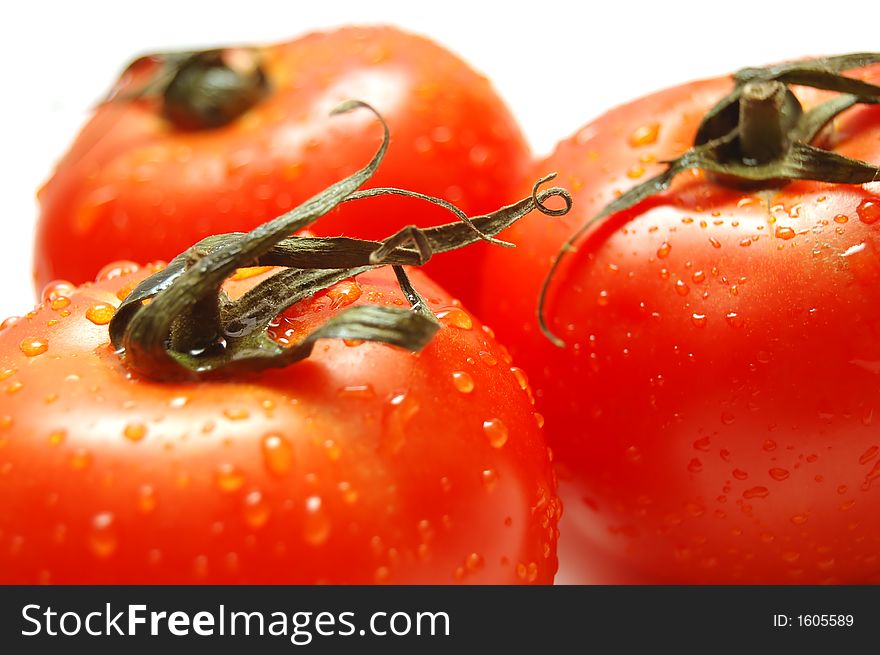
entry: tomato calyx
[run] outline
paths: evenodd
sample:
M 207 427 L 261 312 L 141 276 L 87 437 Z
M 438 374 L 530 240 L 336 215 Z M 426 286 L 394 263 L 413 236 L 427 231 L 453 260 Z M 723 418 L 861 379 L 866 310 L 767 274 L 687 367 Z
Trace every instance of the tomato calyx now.
M 144 62 L 151 62 L 156 67 L 142 86 L 126 93 L 111 95 L 110 101 L 134 100 L 142 98 L 158 98 L 160 103 L 159 112 L 175 129 L 190 131 L 218 128 L 231 123 L 263 99 L 272 90 L 262 64 L 262 58 L 258 49 L 250 47 L 229 47 L 196 51 L 169 52 L 144 56 L 134 61 L 127 70 L 135 70 Z
M 243 48 L 229 48 L 196 52 L 177 63 L 173 74 L 162 92 L 162 113 L 177 129 L 196 130 L 220 127 L 230 123 L 260 101 L 270 90 L 267 77 L 261 65 L 259 53 L 255 49 Z
M 372 107 L 360 101 L 349 101 L 335 108 L 333 115 L 363 108 L 373 111 L 385 130 L 382 142 L 369 164 L 288 212 L 248 232 L 209 236 L 173 259 L 166 268 L 141 282 L 120 305 L 109 325 L 111 342 L 130 369 L 149 378 L 169 380 L 200 379 L 287 366 L 308 357 L 318 339 L 334 338 L 383 342 L 417 352 L 426 345 L 441 325 L 407 278 L 403 265 L 420 266 L 433 256 L 483 240 L 506 247 L 513 245 L 493 237 L 534 208 L 552 217 L 565 214 L 571 208 L 571 197 L 565 189 L 554 187 L 538 191 L 540 186 L 555 177 L 555 172 L 536 181 L 531 196 L 487 214 L 471 218 L 447 201 L 393 187 L 357 190 L 375 173 L 385 154 L 390 140 L 388 125 Z M 325 238 L 291 235 L 304 229 L 342 203 L 381 195 L 401 195 L 425 200 L 449 210 L 459 220 L 426 229 L 409 226 L 379 242 L 345 237 Z M 341 311 L 293 345 L 281 346 L 267 334 L 268 323 L 287 308 L 343 280 L 384 265 L 391 265 L 410 308 L 358 304 Z M 239 268 L 249 266 L 285 266 L 234 302 L 222 293 L 223 282 Z M 550 197 L 561 197 L 564 206 L 552 209 L 545 204 Z
M 575 243 L 596 223 L 666 190 L 678 174 L 689 169 L 703 169 L 715 183 L 740 188 L 781 186 L 795 179 L 842 184 L 861 184 L 876 181 L 880 172 L 878 165 L 844 156 L 810 144 L 827 124 L 842 112 L 858 104 L 880 104 L 880 86 L 844 75 L 843 71 L 880 63 L 880 53 L 854 53 L 832 57 L 811 59 L 761 68 L 744 68 L 733 75 L 734 88 L 705 114 L 697 131 L 693 146 L 677 158 L 666 162 L 666 170 L 627 190 L 580 226 L 561 248 L 544 279 L 538 299 L 537 318 L 542 333 L 558 347 L 565 347 L 566 343 L 550 330 L 544 318 L 546 299 L 550 284 L 566 255 L 575 249 Z M 790 89 L 790 85 L 808 86 L 841 94 L 806 111 Z

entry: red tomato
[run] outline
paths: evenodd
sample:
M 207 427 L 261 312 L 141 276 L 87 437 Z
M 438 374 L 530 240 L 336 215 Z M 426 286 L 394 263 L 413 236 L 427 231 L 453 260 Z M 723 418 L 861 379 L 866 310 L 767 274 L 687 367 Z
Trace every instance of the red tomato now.
M 560 511 L 547 451 L 531 405 L 524 376 L 483 326 L 420 272 L 411 277 L 445 325 L 419 355 L 381 344 L 322 341 L 308 360 L 291 367 L 224 381 L 173 384 L 140 379 L 128 372 L 110 348 L 106 325 L 116 305 L 145 274 L 112 268 L 97 284 L 74 288 L 62 285 L 47 290 L 46 304 L 0 331 L 0 580 L 4 583 L 551 583 L 556 569 L 556 524 Z M 347 305 L 367 303 L 398 305 L 405 301 L 388 269 L 364 273 L 286 311 L 275 327 L 276 339 L 306 331 Z M 243 269 L 225 287 L 233 299 L 253 285 L 261 269 Z
M 561 245 L 576 229 L 622 192 L 664 169 L 658 162 L 674 159 L 691 145 L 701 116 L 732 87 L 729 77 L 673 87 L 609 112 L 563 143 L 536 170 L 557 170 L 573 194 L 574 210 L 562 219 L 537 218 L 514 226 L 502 236 L 518 244 L 516 260 L 499 248 L 488 253 L 481 316 L 494 327 L 532 377 L 557 461 L 566 509 L 563 568 L 593 567 L 590 579 L 610 582 L 880 583 L 880 482 L 880 439 L 877 428 L 880 400 L 880 188 L 876 183 L 851 186 L 803 181 L 745 191 L 713 183 L 703 171 L 682 173 L 667 191 L 603 220 L 579 240 L 551 283 L 546 312 L 550 329 L 568 344 L 561 350 L 540 334 L 535 317 L 539 287 Z M 816 143 L 835 152 L 871 162 L 880 162 L 880 107 L 858 106 L 841 115 Z M 804 106 L 811 106 L 828 94 L 797 88 Z M 878 83 L 880 66 L 849 73 Z
M 370 185 L 400 187 L 444 198 L 472 216 L 492 210 L 511 197 L 512 188 L 529 163 L 530 153 L 516 123 L 487 80 L 453 54 L 426 39 L 385 27 L 340 29 L 250 51 L 228 50 L 224 62 L 246 70 L 256 53 L 269 90 L 262 96 L 251 88 L 253 106 L 236 105 L 243 113 L 224 126 L 193 130 L 187 117 L 172 122 L 167 115 L 178 115 L 162 97 L 127 99 L 160 71 L 159 59 L 140 60 L 120 78 L 113 101 L 101 104 L 39 194 L 41 208 L 35 253 L 37 289 L 56 279 L 86 282 L 108 261 L 169 259 L 208 234 L 247 230 L 295 206 L 347 174 L 370 157 L 379 137 L 372 118 L 365 114 L 329 118 L 328 113 L 343 99 L 365 100 L 381 111 L 394 136 L 387 157 Z M 381 238 L 408 224 L 429 225 L 450 221 L 448 212 L 411 200 L 386 197 L 342 207 L 316 227 L 320 234 Z M 450 290 L 463 296 L 473 285 L 472 254 L 453 254 L 429 263 L 427 270 Z

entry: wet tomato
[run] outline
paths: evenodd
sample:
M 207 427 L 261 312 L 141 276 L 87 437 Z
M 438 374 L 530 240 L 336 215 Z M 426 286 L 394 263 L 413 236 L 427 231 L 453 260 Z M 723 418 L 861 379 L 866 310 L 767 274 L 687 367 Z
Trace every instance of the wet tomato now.
M 481 312 L 531 375 L 558 462 L 566 511 L 560 560 L 572 579 L 622 582 L 879 583 L 880 438 L 877 425 L 880 398 L 880 185 L 801 181 L 734 186 L 699 169 L 682 172 L 667 189 L 597 222 L 576 242 L 551 281 L 545 311 L 549 328 L 567 344 L 559 349 L 540 333 L 535 317 L 536 297 L 557 251 L 576 229 L 631 187 L 664 170 L 663 160 L 673 160 L 690 147 L 702 115 L 732 88 L 729 77 L 692 83 L 660 92 L 609 112 L 561 144 L 537 169 L 556 170 L 574 195 L 574 210 L 566 217 L 520 223 L 502 235 L 518 245 L 516 261 L 499 248 L 488 253 Z M 880 107 L 865 105 L 852 107 L 819 132 L 812 144 L 866 162 L 880 162 Z M 806 110 L 829 97 L 823 91 L 794 87 Z M 878 84 L 880 65 L 853 70 L 848 75 Z
M 56 278 L 84 283 L 109 261 L 169 259 L 206 235 L 251 228 L 300 203 L 354 169 L 350 162 L 365 161 L 377 143 L 370 117 L 359 115 L 329 119 L 327 114 L 342 100 L 353 98 L 369 102 L 386 118 L 394 136 L 388 155 L 372 186 L 396 186 L 444 198 L 471 216 L 492 210 L 511 197 L 512 187 L 529 163 L 530 153 L 516 123 L 487 80 L 453 54 L 428 40 L 387 27 L 345 28 L 275 45 L 198 53 L 189 59 L 172 55 L 142 58 L 123 73 L 111 100 L 100 105 L 39 194 L 40 208 L 35 255 L 37 290 Z M 384 198 L 343 206 L 316 227 L 320 234 L 381 238 L 410 223 L 424 226 L 448 221 L 449 215 L 439 208 L 397 198 Z M 471 256 L 457 253 L 428 264 L 429 274 L 465 300 L 472 285 Z M 209 102 L 218 87 L 221 101 Z
M 130 374 L 109 345 L 107 326 L 117 305 L 148 270 L 122 264 L 107 268 L 96 283 L 79 287 L 57 283 L 45 291 L 43 305 L 16 321 L 7 321 L 0 333 L 0 575 L 3 583 L 317 583 L 550 583 L 556 568 L 556 525 L 560 510 L 548 456 L 525 377 L 485 327 L 418 271 L 411 276 L 444 326 L 420 354 L 374 343 L 320 341 L 309 359 L 295 366 L 221 380 L 184 383 L 156 382 Z M 276 341 L 293 340 L 338 311 L 358 304 L 403 305 L 405 301 L 388 268 L 344 281 L 286 311 L 270 326 Z M 241 269 L 224 287 L 233 299 L 272 272 L 262 269 Z

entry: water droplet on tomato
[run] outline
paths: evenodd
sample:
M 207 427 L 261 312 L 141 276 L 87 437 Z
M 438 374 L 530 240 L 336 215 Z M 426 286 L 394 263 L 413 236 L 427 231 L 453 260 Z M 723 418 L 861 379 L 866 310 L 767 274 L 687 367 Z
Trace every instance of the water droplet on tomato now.
M 141 441 L 147 435 L 147 428 L 145 424 L 138 422 L 126 424 L 123 429 L 123 436 L 130 441 L 135 442 Z
M 683 280 L 680 279 L 675 282 L 675 290 L 678 295 L 683 296 L 687 296 L 690 290 L 689 287 Z
M 479 351 L 478 356 L 485 365 L 490 367 L 494 367 L 498 362 L 497 358 L 489 351 Z
M 368 383 L 369 384 L 357 385 L 351 385 L 340 388 L 337 392 L 338 397 L 342 398 L 357 399 L 370 399 L 376 396 L 372 385 Z
M 248 419 L 250 415 L 246 409 L 238 408 L 228 408 L 223 410 L 223 415 L 228 419 L 232 421 L 236 421 Z
M 311 496 L 306 499 L 305 507 L 306 511 L 304 523 L 304 535 L 306 542 L 314 546 L 319 546 L 326 542 L 329 536 L 331 528 L 331 523 L 324 508 L 322 499 L 318 496 Z
M 790 472 L 787 469 L 775 467 L 770 469 L 769 470 L 769 474 L 774 480 L 778 481 L 782 481 L 786 479 L 790 476 Z
M 192 569 L 194 577 L 199 578 L 203 578 L 207 577 L 209 570 L 209 561 L 207 555 L 198 555 L 193 560 Z
M 497 472 L 493 469 L 484 469 L 481 474 L 481 478 L 483 485 L 488 491 L 492 491 L 495 487 L 497 482 L 498 476 Z
M 216 473 L 216 484 L 220 491 L 226 493 L 231 493 L 239 490 L 245 484 L 245 477 L 243 473 L 231 464 L 226 463 L 219 466 Z
M 50 308 L 53 310 L 60 310 L 65 308 L 69 306 L 71 302 L 69 297 L 65 296 L 57 296 L 50 301 Z
M 824 571 L 827 571 L 834 568 L 836 563 L 834 558 L 828 558 L 826 559 L 818 560 L 816 563 L 818 568 Z
M 70 465 L 73 470 L 81 471 L 86 469 L 91 465 L 92 459 L 91 453 L 83 449 L 77 449 L 71 456 L 69 461 Z
M 515 366 L 510 368 L 510 370 L 513 374 L 516 379 L 518 384 L 522 390 L 526 390 L 529 386 L 528 382 L 528 378 L 525 372 L 520 368 Z
M 504 446 L 508 440 L 509 432 L 507 427 L 500 419 L 492 418 L 483 422 L 483 429 L 488 439 L 491 446 L 495 448 L 500 448 Z
M 115 551 L 117 547 L 117 537 L 115 532 L 114 517 L 112 513 L 108 512 L 103 512 L 94 516 L 91 522 L 91 527 L 88 540 L 90 548 L 94 555 L 101 559 L 105 559 L 111 556 Z
M 14 316 L 10 316 L 2 321 L 0 324 L 0 332 L 10 327 L 19 321 L 21 317 Z
M 874 480 L 880 477 L 880 461 L 877 461 L 869 472 L 866 474 L 862 488 L 864 490 L 869 489 L 872 485 Z
M 796 233 L 794 229 L 790 227 L 777 225 L 775 229 L 775 234 L 776 238 L 785 240 L 789 240 L 795 237 Z
M 268 434 L 262 440 L 261 445 L 265 464 L 268 470 L 274 475 L 280 477 L 285 475 L 290 471 L 293 461 L 293 448 L 289 441 L 282 436 L 275 434 Z
M 742 496 L 747 499 L 763 498 L 769 495 L 769 489 L 763 486 L 757 486 L 744 490 Z
M 732 471 L 732 475 L 735 479 L 740 480 L 744 480 L 748 478 L 748 474 L 747 472 L 737 468 Z
M 264 526 L 270 518 L 270 508 L 259 491 L 253 491 L 246 495 L 244 501 L 244 517 L 245 521 L 251 528 L 258 529 Z
M 383 424 L 384 429 L 380 439 L 380 451 L 392 455 L 397 453 L 405 445 L 408 426 L 420 409 L 418 402 L 407 394 L 398 394 L 393 396 L 385 413 Z
M 332 439 L 328 439 L 323 442 L 324 452 L 331 461 L 338 461 L 342 455 L 342 446 Z
M 187 396 L 176 396 L 171 398 L 168 403 L 170 407 L 175 408 L 179 408 L 183 407 L 188 403 L 189 399 Z
M 687 470 L 692 473 L 700 473 L 703 469 L 703 465 L 699 458 L 692 458 L 688 464 Z
M 661 259 L 666 258 L 670 254 L 671 250 L 671 244 L 664 241 L 660 246 L 657 251 L 657 257 Z
M 383 584 L 387 583 L 391 575 L 390 570 L 387 566 L 379 566 L 374 573 L 374 580 L 375 584 Z
M 849 219 L 848 215 L 842 214 L 838 214 L 833 217 L 834 222 L 841 224 L 847 223 Z
M 526 568 L 526 580 L 531 583 L 537 579 L 538 571 L 537 563 L 533 562 L 529 562 Z
M 651 122 L 640 126 L 633 131 L 628 138 L 628 142 L 631 147 L 641 147 L 655 143 L 658 138 L 660 127 L 659 122 Z
M 868 448 L 859 458 L 859 463 L 864 464 L 873 459 L 877 454 L 880 449 L 876 445 Z
M 132 261 L 123 260 L 110 263 L 101 268 L 96 277 L 96 281 L 105 281 L 110 280 L 138 271 L 140 267 L 138 264 Z
M 431 132 L 431 137 L 435 143 L 447 143 L 452 141 L 454 134 L 451 128 L 442 125 L 434 128 Z
M 468 571 L 473 572 L 478 570 L 483 567 L 484 562 L 483 557 L 478 554 L 474 552 L 469 554 L 465 559 L 465 567 Z
M 472 376 L 466 372 L 462 371 L 456 371 L 452 373 L 452 380 L 455 387 L 459 392 L 467 394 L 473 392 L 475 385 Z
M 349 305 L 355 302 L 362 294 L 362 290 L 357 281 L 353 280 L 345 280 L 338 283 L 332 287 L 326 292 L 326 296 L 331 300 L 331 309 L 338 309 Z
M 446 325 L 464 330 L 470 330 L 473 326 L 473 322 L 471 316 L 461 308 L 457 307 L 450 307 L 441 310 L 436 313 L 437 318 Z
M 69 304 L 69 297 L 76 291 L 76 287 L 71 282 L 64 280 L 54 280 L 46 285 L 41 292 L 41 298 L 42 302 L 52 305 L 52 309 L 60 309 Z M 51 303 L 62 298 L 66 298 L 68 302 L 60 307 L 56 307 Z
M 735 312 L 729 312 L 725 315 L 725 319 L 730 326 L 736 328 L 740 328 L 743 324 L 743 319 Z
M 89 321 L 96 325 L 105 325 L 109 323 L 115 312 L 115 308 L 111 305 L 104 303 L 98 303 L 88 308 L 85 315 Z
M 880 204 L 877 200 L 865 198 L 857 207 L 857 214 L 861 222 L 867 224 L 872 224 L 880 220 Z
M 350 482 L 344 481 L 340 481 L 337 486 L 341 494 L 344 501 L 345 502 L 350 505 L 358 501 L 359 493 L 353 487 Z
M 541 414 L 535 411 L 534 416 L 535 420 L 538 428 L 543 428 L 545 421 L 544 416 Z
M 627 177 L 631 179 L 637 179 L 644 175 L 645 171 L 644 167 L 640 165 L 636 164 L 629 168 L 626 173 Z
M 150 513 L 155 510 L 157 503 L 154 487 L 145 484 L 140 487 L 138 491 L 137 504 L 139 510 L 144 513 Z
M 636 445 L 632 445 L 627 447 L 624 452 L 626 457 L 630 462 L 635 463 L 641 460 L 642 455 L 640 450 Z
M 36 337 L 27 337 L 20 342 L 19 347 L 20 350 L 25 356 L 30 357 L 36 356 L 46 352 L 48 349 L 48 341 L 44 339 Z

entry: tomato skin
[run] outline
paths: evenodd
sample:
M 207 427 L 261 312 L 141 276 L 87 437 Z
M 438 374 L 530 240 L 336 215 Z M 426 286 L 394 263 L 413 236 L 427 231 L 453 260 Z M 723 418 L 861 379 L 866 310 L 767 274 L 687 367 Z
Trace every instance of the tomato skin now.
M 563 219 L 542 218 L 515 226 L 502 236 L 518 244 L 516 262 L 500 251 L 487 253 L 481 312 L 530 373 L 560 470 L 560 490 L 566 506 L 561 561 L 571 580 L 616 583 L 880 583 L 880 526 L 875 519 L 880 503 L 877 425 L 880 310 L 880 211 L 880 187 L 791 182 L 782 188 L 745 191 L 717 186 L 702 173 L 683 173 L 669 191 L 604 221 L 581 239 L 551 285 L 546 314 L 550 328 L 569 344 L 558 350 L 539 333 L 534 316 L 539 287 L 563 241 L 620 192 L 663 170 L 656 162 L 675 158 L 690 145 L 702 114 L 731 88 L 728 77 L 671 88 L 609 112 L 560 145 L 536 170 L 557 170 L 574 195 L 574 210 Z M 880 110 L 862 106 L 841 115 L 821 144 L 851 157 L 880 162 Z M 827 96 L 797 89 L 805 105 Z M 853 73 L 877 82 L 880 66 Z
M 195 383 L 163 383 L 132 377 L 110 349 L 102 306 L 112 305 L 146 273 L 144 269 L 90 285 L 40 308 L 0 332 L 0 480 L 0 580 L 4 583 L 551 583 L 555 570 L 555 527 L 560 510 L 548 452 L 527 395 L 504 358 L 506 352 L 438 286 L 416 271 L 412 280 L 442 317 L 445 326 L 418 355 L 385 345 L 321 341 L 303 364 L 232 380 Z M 276 331 L 306 329 L 350 302 L 400 304 L 403 298 L 390 271 L 379 270 L 339 284 L 326 295 L 292 307 Z M 497 418 L 508 428 L 507 443 L 493 446 L 482 423 Z M 474 387 L 468 394 L 457 390 L 451 373 L 465 370 Z M 234 298 L 258 278 L 230 282 L 227 289 Z M 479 353 L 492 353 L 499 363 L 489 367 Z
M 112 102 L 99 107 L 39 194 L 40 212 L 35 253 L 37 290 L 55 278 L 86 282 L 108 261 L 169 259 L 209 234 L 248 230 L 301 203 L 370 160 L 382 132 L 368 112 L 332 117 L 327 115 L 341 101 L 353 98 L 367 101 L 379 110 L 391 128 L 392 142 L 385 161 L 368 186 L 395 186 L 445 198 L 472 216 L 491 211 L 507 200 L 530 161 L 529 149 L 515 121 L 487 81 L 456 56 L 430 41 L 389 27 L 371 27 L 311 34 L 290 42 L 260 48 L 271 90 L 268 96 L 228 126 L 200 131 L 176 130 L 162 117 L 158 101 Z M 450 221 L 450 213 L 420 201 L 382 197 L 346 204 L 313 228 L 318 234 L 382 238 L 409 224 L 426 226 Z M 464 297 L 473 286 L 472 252 L 453 253 L 428 263 L 428 272 L 452 292 Z M 119 95 L 138 88 L 147 72 L 142 65 L 120 79 Z

